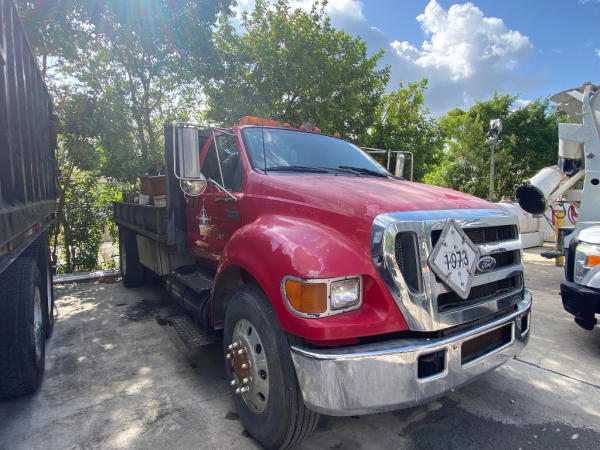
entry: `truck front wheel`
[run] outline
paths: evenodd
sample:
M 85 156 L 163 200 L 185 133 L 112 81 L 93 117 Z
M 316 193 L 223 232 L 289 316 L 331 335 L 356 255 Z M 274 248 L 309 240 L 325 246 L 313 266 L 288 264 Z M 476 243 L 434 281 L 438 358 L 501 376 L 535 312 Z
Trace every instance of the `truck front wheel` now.
M 246 285 L 237 289 L 231 297 L 225 318 L 224 343 L 226 373 L 231 387 L 235 403 L 242 423 L 248 432 L 261 444 L 267 448 L 285 448 L 295 444 L 309 436 L 315 429 L 319 416 L 304 405 L 290 353 L 288 337 L 279 325 L 278 320 L 265 295 L 257 286 Z
M 124 286 L 127 287 L 135 287 L 143 284 L 143 267 L 139 259 L 137 242 L 135 232 L 119 226 L 119 253 L 120 269 Z

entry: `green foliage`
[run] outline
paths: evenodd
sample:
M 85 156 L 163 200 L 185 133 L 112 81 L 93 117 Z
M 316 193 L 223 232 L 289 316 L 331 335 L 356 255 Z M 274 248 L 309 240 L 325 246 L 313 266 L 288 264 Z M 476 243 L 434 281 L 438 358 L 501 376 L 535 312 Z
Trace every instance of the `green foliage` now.
M 206 116 L 214 122 L 233 124 L 245 115 L 254 115 L 296 124 L 307 121 L 315 124 L 327 133 L 338 132 L 347 137 L 354 137 L 373 123 L 377 106 L 389 77 L 389 67 L 377 71 L 376 66 L 384 51 L 368 57 L 365 42 L 333 27 L 324 12 L 324 4 L 315 3 L 309 12 L 292 8 L 287 1 L 280 0 L 273 4 L 258 0 L 253 12 L 242 16 L 243 35 L 236 33 L 229 20 L 222 20 L 216 35 L 216 48 L 219 59 L 216 72 L 205 87 L 209 108 Z
M 458 109 L 450 111 L 447 115 L 438 120 L 445 139 L 445 150 L 440 164 L 428 173 L 425 178 L 425 182 L 449 187 L 482 197 L 487 199 L 489 187 L 490 149 L 485 143 L 490 119 L 501 118 L 503 122 L 503 130 L 500 136 L 502 142 L 496 151 L 495 160 L 495 199 L 512 198 L 515 185 L 530 177 L 542 168 L 556 163 L 558 139 L 558 119 L 554 113 L 549 113 L 549 101 L 537 99 L 520 108 L 514 108 L 516 97 L 495 94 L 493 99 L 486 101 L 479 101 L 466 112 Z
M 89 173 L 75 173 L 70 179 L 66 179 L 61 187 L 65 195 L 65 209 L 59 212 L 64 215 L 62 239 L 62 254 L 59 260 L 58 268 L 60 272 L 89 271 L 98 269 L 98 252 L 103 240 L 104 229 L 108 226 L 115 228 L 112 219 L 112 202 L 116 200 L 118 193 L 118 187 L 109 183 L 98 183 L 97 179 Z
M 123 183 L 133 183 L 148 167 L 164 164 L 162 134 L 163 123 L 172 119 L 189 120 L 200 114 L 199 87 L 195 71 L 212 68 L 215 56 L 212 37 L 213 25 L 220 14 L 229 14 L 230 0 L 174 0 L 167 2 L 155 0 L 49 0 L 42 2 L 16 0 L 26 30 L 54 99 L 56 113 L 60 121 L 59 148 L 58 225 L 53 229 L 54 259 L 60 242 L 64 247 L 61 271 L 90 270 L 97 266 L 97 255 L 104 228 L 108 223 L 114 235 L 109 207 Z
M 440 158 L 443 141 L 436 121 L 428 116 L 429 112 L 424 106 L 424 92 L 427 86 L 427 79 L 422 79 L 421 81 L 409 83 L 406 89 L 400 82 L 399 89 L 383 96 L 377 108 L 375 122 L 359 139 L 362 145 L 374 148 L 410 151 L 414 153 L 414 181 L 421 181 L 427 171 L 432 169 Z M 404 171 L 405 177 L 409 176 L 408 163 Z M 393 170 L 393 160 L 390 169 Z
M 50 88 L 60 122 L 59 147 L 58 225 L 51 231 L 56 256 L 59 243 L 64 250 L 60 262 L 60 271 L 91 270 L 98 267 L 98 250 L 106 226 L 116 240 L 116 228 L 111 219 L 111 202 L 118 198 L 121 188 L 128 187 L 150 166 L 163 164 L 162 124 L 174 120 L 231 124 L 248 114 L 298 124 L 308 120 L 330 134 L 337 133 L 364 146 L 411 151 L 415 156 L 415 179 L 450 187 L 487 198 L 489 178 L 489 149 L 485 144 L 490 118 L 503 118 L 504 128 L 496 155 L 496 197 L 512 196 L 513 185 L 556 161 L 558 119 L 548 111 L 548 101 L 536 100 L 516 110 L 514 96 L 496 94 L 493 99 L 476 103 L 468 111 L 454 110 L 438 119 L 431 118 L 424 104 L 427 79 L 399 86 L 397 90 L 384 95 L 390 69 L 377 67 L 384 50 L 368 56 L 365 42 L 333 27 L 325 12 L 326 0 L 315 2 L 309 12 L 294 8 L 292 0 L 256 1 L 254 12 L 241 16 L 242 33 L 235 29 L 229 17 L 232 0 L 46 0 L 42 2 L 15 0 L 43 74 Z

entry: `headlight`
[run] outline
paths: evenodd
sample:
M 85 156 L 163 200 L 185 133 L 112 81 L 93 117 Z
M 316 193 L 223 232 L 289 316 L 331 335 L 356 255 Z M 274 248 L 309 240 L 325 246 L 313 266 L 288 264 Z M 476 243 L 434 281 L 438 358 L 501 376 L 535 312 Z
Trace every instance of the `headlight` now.
M 576 247 L 574 263 L 574 280 L 576 283 L 583 284 L 583 279 L 593 267 L 600 265 L 600 245 L 597 245 L 581 242 Z
M 362 282 L 361 277 L 351 277 L 328 279 L 303 279 L 287 276 L 282 281 L 282 292 L 287 303 L 291 310 L 298 315 L 305 317 L 324 317 L 361 308 L 362 298 Z
M 330 298 L 331 309 L 336 310 L 345 309 L 358 304 L 360 300 L 360 280 L 357 278 L 352 278 L 350 279 L 336 281 L 331 283 Z

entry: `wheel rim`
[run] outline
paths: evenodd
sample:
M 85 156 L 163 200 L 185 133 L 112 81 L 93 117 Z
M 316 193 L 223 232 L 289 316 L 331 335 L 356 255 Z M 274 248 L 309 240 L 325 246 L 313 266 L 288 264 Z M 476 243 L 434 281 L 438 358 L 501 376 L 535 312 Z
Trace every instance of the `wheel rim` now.
M 53 315 L 52 292 L 52 274 L 49 262 L 47 265 L 46 287 L 47 299 L 47 303 L 48 319 L 51 323 L 53 319 Z
M 269 395 L 269 370 L 263 343 L 256 327 L 248 319 L 241 319 L 235 323 L 232 338 L 232 343 L 229 347 L 226 356 L 231 362 L 231 367 L 233 378 L 230 383 L 236 394 L 240 395 L 250 410 L 257 414 L 262 413 L 267 406 Z
M 44 329 L 43 324 L 42 301 L 39 286 L 35 286 L 34 291 L 33 315 L 34 337 L 36 360 L 40 360 L 41 359 L 44 342 L 43 335 Z
M 119 248 L 121 271 L 123 276 L 125 276 L 126 272 L 126 253 L 125 246 L 123 242 L 121 242 Z

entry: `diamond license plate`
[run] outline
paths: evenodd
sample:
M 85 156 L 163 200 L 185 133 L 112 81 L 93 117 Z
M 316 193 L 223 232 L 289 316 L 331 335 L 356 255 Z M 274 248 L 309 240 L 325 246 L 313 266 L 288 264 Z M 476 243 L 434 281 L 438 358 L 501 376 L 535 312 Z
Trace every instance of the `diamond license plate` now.
M 479 259 L 479 251 L 477 247 L 460 228 L 453 219 L 448 219 L 438 241 L 429 258 L 428 263 L 433 272 L 450 288 L 456 292 L 461 298 L 466 299 L 469 295 L 476 268 L 476 265 Z

